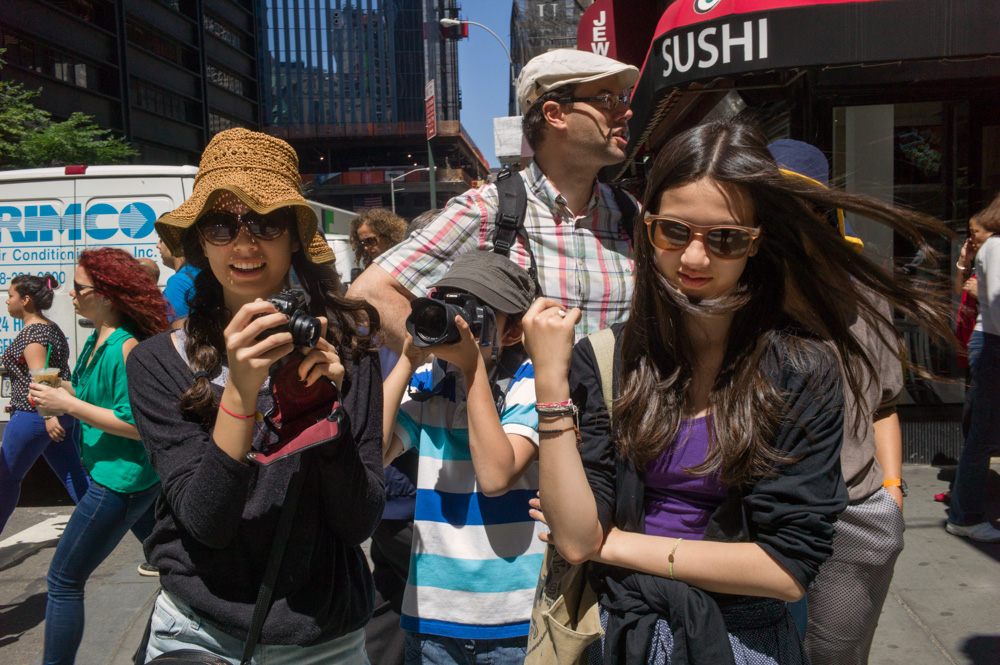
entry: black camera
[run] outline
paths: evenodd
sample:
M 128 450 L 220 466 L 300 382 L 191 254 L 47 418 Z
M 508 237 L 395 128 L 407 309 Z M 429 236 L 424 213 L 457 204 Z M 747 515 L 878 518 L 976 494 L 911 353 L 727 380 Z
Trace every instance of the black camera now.
M 281 332 L 290 332 L 295 346 L 300 347 L 315 347 L 319 340 L 321 333 L 321 324 L 319 320 L 309 314 L 306 308 L 306 299 L 304 291 L 292 289 L 286 289 L 267 300 L 280 312 L 290 317 L 287 325 L 269 329 L 260 335 L 259 339 Z
M 468 323 L 473 335 L 481 346 L 495 345 L 496 319 L 493 309 L 479 301 L 475 296 L 465 293 L 446 293 L 436 292 L 430 297 L 417 298 L 411 301 L 411 312 L 405 323 L 406 330 L 411 334 L 415 347 L 426 347 L 457 343 L 461 337 L 454 318 L 459 315 Z

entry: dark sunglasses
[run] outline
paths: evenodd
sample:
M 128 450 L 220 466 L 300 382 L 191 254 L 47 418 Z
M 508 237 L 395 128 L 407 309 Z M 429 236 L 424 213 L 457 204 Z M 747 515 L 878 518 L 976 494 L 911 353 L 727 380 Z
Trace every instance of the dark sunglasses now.
M 95 289 L 96 287 L 92 285 L 83 285 L 79 283 L 74 280 L 73 283 L 73 290 L 78 294 L 87 289 Z
M 371 236 L 360 240 L 361 245 L 367 248 L 371 248 L 377 246 L 379 236 Z
M 646 214 L 644 220 L 647 226 L 649 240 L 656 247 L 665 251 L 679 251 L 685 249 L 695 237 L 700 236 L 709 252 L 716 257 L 722 259 L 738 259 L 745 256 L 762 231 L 758 228 L 752 228 L 733 225 L 721 225 L 709 227 L 697 227 L 676 218 Z
M 610 93 L 598 96 L 590 97 L 566 97 L 558 99 L 559 103 L 583 102 L 594 103 L 599 103 L 603 105 L 606 110 L 614 111 L 620 104 L 629 104 L 629 91 L 623 91 L 615 95 Z
M 264 215 L 251 211 L 241 215 L 223 211 L 209 212 L 200 217 L 197 223 L 198 231 L 205 240 L 211 244 L 220 246 L 232 243 L 238 235 L 241 227 L 245 227 L 255 239 L 268 241 L 277 239 L 287 231 L 294 214 L 292 210 L 283 208 Z

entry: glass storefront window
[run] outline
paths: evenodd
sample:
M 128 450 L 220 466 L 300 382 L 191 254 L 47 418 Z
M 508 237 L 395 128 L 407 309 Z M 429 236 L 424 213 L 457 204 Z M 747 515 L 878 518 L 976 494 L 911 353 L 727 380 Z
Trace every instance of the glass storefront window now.
M 877 262 L 935 284 L 952 284 L 959 251 L 964 240 L 969 211 L 969 139 L 967 102 L 927 101 L 908 103 L 835 107 L 833 115 L 834 179 L 848 190 L 914 209 L 943 221 L 960 236 L 956 241 L 941 236 L 931 239 L 933 253 L 920 252 L 904 238 L 878 223 L 848 215 L 848 222 L 865 243 L 865 252 Z M 945 379 L 964 379 L 953 349 L 934 345 L 910 320 L 896 319 L 897 327 L 904 336 L 909 358 Z M 907 371 L 904 403 L 927 404 L 958 404 L 964 399 L 964 382 L 931 381 Z

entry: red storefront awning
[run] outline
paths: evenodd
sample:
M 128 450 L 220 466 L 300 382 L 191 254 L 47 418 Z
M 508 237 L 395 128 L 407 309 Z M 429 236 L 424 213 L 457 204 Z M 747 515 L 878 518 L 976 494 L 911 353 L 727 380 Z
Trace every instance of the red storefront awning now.
M 775 71 L 907 61 L 978 57 L 1000 54 L 1000 0 L 676 0 L 661 16 L 632 98 L 629 161 L 633 158 L 666 113 L 690 87 L 701 87 L 715 79 L 732 79 L 742 75 Z

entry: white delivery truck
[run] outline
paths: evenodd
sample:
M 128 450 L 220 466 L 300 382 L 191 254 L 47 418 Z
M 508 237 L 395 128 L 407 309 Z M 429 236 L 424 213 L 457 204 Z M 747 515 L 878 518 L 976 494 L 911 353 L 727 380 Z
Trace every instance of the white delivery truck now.
M 59 281 L 53 306 L 46 314 L 58 324 L 67 336 L 71 352 L 70 367 L 74 366 L 77 353 L 92 331 L 92 325 L 75 314 L 70 297 L 77 254 L 84 249 L 106 246 L 120 247 L 135 256 L 154 259 L 161 267 L 160 283 L 161 289 L 173 271 L 163 266 L 156 245 L 158 238 L 153 224 L 160 215 L 177 207 L 191 194 L 197 166 L 129 166 L 73 166 L 0 172 L 0 352 L 10 345 L 21 328 L 22 322 L 7 315 L 6 302 L 11 279 L 22 273 L 41 275 L 52 273 Z M 334 250 L 341 279 L 348 282 L 354 258 L 346 239 L 353 213 L 310 201 L 327 233 L 327 239 Z M 8 376 L 0 376 L 0 432 L 9 417 L 2 409 L 9 402 L 10 386 Z

